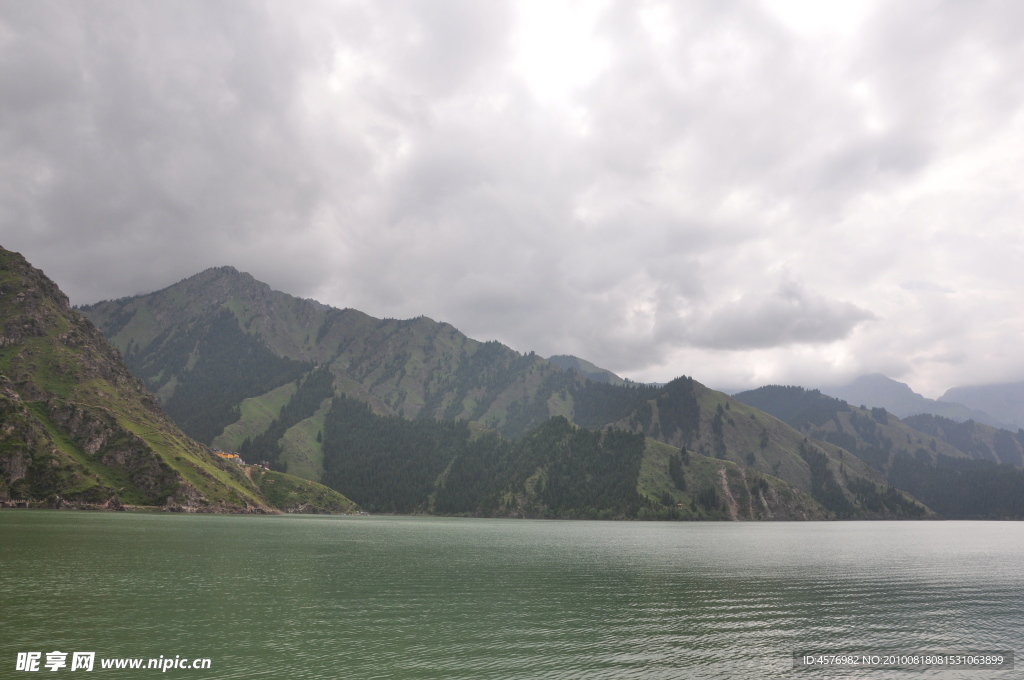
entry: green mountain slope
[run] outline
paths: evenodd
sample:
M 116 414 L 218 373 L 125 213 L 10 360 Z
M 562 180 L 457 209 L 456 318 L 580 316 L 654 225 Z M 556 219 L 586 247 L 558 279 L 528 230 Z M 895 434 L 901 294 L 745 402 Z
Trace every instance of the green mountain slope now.
M 1024 468 L 1024 430 L 1019 429 L 1016 433 L 969 420 L 962 422 L 928 414 L 920 414 L 903 419 L 904 423 L 922 433 L 946 443 L 968 455 L 972 459 L 989 461 Z
M 554 355 L 546 359 L 552 364 L 564 370 L 575 370 L 585 377 L 594 382 L 616 385 L 624 385 L 628 382 L 614 373 L 605 369 L 601 368 L 590 362 L 571 355 Z
M 291 475 L 265 470 L 257 466 L 251 466 L 245 471 L 259 489 L 266 503 L 276 509 L 287 513 L 310 514 L 349 514 L 360 510 L 358 505 L 337 491 L 321 484 Z
M 772 475 L 811 495 L 835 517 L 928 517 L 929 512 L 903 493 L 886 489 L 884 476 L 859 458 L 851 455 L 840 446 L 824 441 L 816 441 L 777 418 L 725 394 L 708 388 L 685 376 L 655 390 L 655 397 L 642 403 L 617 425 L 673 445 L 693 450 L 700 454 L 746 467 L 760 474 Z
M 151 294 L 90 305 L 81 309 L 124 353 L 129 366 L 156 393 L 182 430 L 201 441 L 244 453 L 255 460 L 268 460 L 275 468 L 316 478 L 321 472 L 315 445 L 303 451 L 301 443 L 310 437 L 293 429 L 308 429 L 318 403 L 308 403 L 298 419 L 288 405 L 318 366 L 335 376 L 330 390 L 318 392 L 321 399 L 345 394 L 370 404 L 376 413 L 406 417 L 471 421 L 515 439 L 554 415 L 564 415 L 587 427 L 598 427 L 621 416 L 620 402 L 633 402 L 632 393 L 607 392 L 611 385 L 591 384 L 580 372 L 563 370 L 538 356 L 521 354 L 496 342 L 477 342 L 448 325 L 422 317 L 408 320 L 375 319 L 353 309 L 340 310 L 274 292 L 248 275 L 227 267 L 212 269 Z
M 373 414 L 423 421 L 463 421 L 513 440 L 521 439 L 556 416 L 594 431 L 610 426 L 691 451 L 688 455 L 717 460 L 728 481 L 732 468 L 775 478 L 817 498 L 833 516 L 894 516 L 906 510 L 867 510 L 859 484 L 881 484 L 883 476 L 856 458 L 846 460 L 840 447 L 805 442 L 805 437 L 777 420 L 686 378 L 661 386 L 619 384 L 596 366 L 573 357 L 553 357 L 553 363 L 531 354 L 523 355 L 496 342 L 481 343 L 466 337 L 451 326 L 422 317 L 408 320 L 375 319 L 353 309 L 340 310 L 284 295 L 229 267 L 209 270 L 156 293 L 91 305 L 83 309 L 125 354 L 131 367 L 155 390 L 184 431 L 280 470 L 323 481 L 342 492 L 376 465 L 413 465 L 387 457 L 368 459 L 342 473 L 330 451 L 338 433 L 331 434 L 330 414 L 345 396 L 368 405 Z M 453 459 L 448 453 L 434 457 L 415 455 L 420 477 L 404 491 L 350 496 L 371 507 L 403 512 L 432 507 L 422 499 Z M 598 382 L 587 378 L 587 373 L 600 373 Z M 177 408 L 178 399 L 192 408 Z
M 887 472 L 897 454 L 911 454 L 926 457 L 933 462 L 938 454 L 953 458 L 970 458 L 970 454 L 935 436 L 928 436 L 881 408 L 862 409 L 814 390 L 771 385 L 735 395 L 737 399 L 779 417 L 810 438 L 835 444 L 857 455 L 879 471 Z
M 325 419 L 324 441 L 325 481 L 374 511 L 387 512 L 509 517 L 686 519 L 823 519 L 832 515 L 819 503 L 785 482 L 730 463 L 683 452 L 640 435 L 614 429 L 594 431 L 575 426 L 562 416 L 549 419 L 513 443 L 492 433 L 474 432 L 465 421 L 412 420 L 374 414 L 367 404 L 343 397 L 336 399 Z
M 86 306 L 81 309 L 125 355 L 130 368 L 148 384 L 186 433 L 208 444 L 241 419 L 259 417 L 241 410 L 246 399 L 257 399 L 309 373 L 317 365 L 328 364 L 335 377 L 335 391 L 369 402 L 377 412 L 411 417 L 476 420 L 508 434 L 518 435 L 548 416 L 525 419 L 517 405 L 534 394 L 546 377 L 562 371 L 538 356 L 520 354 L 496 342 L 477 342 L 458 332 L 454 327 L 422 317 L 408 320 L 376 319 L 352 309 L 339 310 L 274 291 L 248 275 L 227 267 L 208 270 L 156 293 Z M 233 429 L 258 436 L 262 429 L 254 422 L 243 422 Z
M 693 454 L 647 437 L 637 488 L 646 498 L 659 504 L 640 514 L 651 518 L 762 520 L 816 520 L 826 519 L 835 516 L 808 494 L 781 480 L 735 463 Z
M 129 371 L 118 352 L 86 318 L 70 308 L 68 300 L 52 281 L 17 254 L 0 248 L 0 503 L 15 504 L 72 505 L 116 508 L 125 505 L 153 506 L 191 511 L 268 510 L 271 505 L 239 464 L 222 460 L 188 437 L 164 414 L 153 395 Z M 349 502 L 335 492 L 331 492 L 331 503 Z
M 886 482 L 911 494 L 937 512 L 949 518 L 998 519 L 1024 517 L 1024 472 L 1006 463 L 1021 464 L 1021 441 L 1011 433 L 970 422 L 960 423 L 930 415 L 912 416 L 905 423 L 881 408 L 861 409 L 820 393 L 797 387 L 767 386 L 735 395 L 739 399 L 784 418 L 811 439 L 841 445 L 884 475 Z M 1001 455 L 994 454 L 997 444 Z

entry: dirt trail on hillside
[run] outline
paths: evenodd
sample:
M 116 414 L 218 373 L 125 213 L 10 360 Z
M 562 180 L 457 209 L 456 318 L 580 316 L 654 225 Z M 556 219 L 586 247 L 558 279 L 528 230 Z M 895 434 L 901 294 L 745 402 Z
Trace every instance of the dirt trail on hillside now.
M 719 475 L 722 485 L 724 495 L 732 518 L 734 521 L 739 520 L 738 505 L 732 494 L 728 484 L 726 471 L 724 467 L 719 470 Z

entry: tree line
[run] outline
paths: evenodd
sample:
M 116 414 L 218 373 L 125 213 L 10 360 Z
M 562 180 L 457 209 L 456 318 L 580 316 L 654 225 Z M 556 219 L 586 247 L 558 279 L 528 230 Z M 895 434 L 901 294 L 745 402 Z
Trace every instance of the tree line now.
M 325 474 L 323 481 L 371 511 L 404 513 L 428 511 L 438 514 L 507 515 L 562 517 L 634 516 L 649 503 L 636 490 L 645 437 L 619 430 L 592 431 L 575 426 L 563 417 L 550 418 L 517 441 L 504 440 L 492 432 L 475 437 L 465 421 L 406 420 L 400 417 L 375 415 L 366 403 L 343 396 L 335 398 L 325 420 L 323 444 Z

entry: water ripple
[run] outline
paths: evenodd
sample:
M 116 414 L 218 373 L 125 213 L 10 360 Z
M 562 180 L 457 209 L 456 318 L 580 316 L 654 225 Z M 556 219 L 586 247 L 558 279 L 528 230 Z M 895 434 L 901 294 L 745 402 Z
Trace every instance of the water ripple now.
M 1018 573 L 1024 552 L 1022 525 L 1007 523 L 859 523 L 685 524 L 463 520 L 427 518 L 197 517 L 17 511 L 0 515 L 0 666 L 20 650 L 91 649 L 103 656 L 190 655 L 214 660 L 205 678 L 498 678 L 505 679 L 782 677 L 792 675 L 792 652 L 799 650 L 883 652 L 1013 649 L 1023 624 L 1024 584 Z M 828 678 L 907 677 L 905 672 L 831 672 Z M 928 671 L 927 678 L 969 677 L 962 671 Z M 996 670 L 985 678 L 1010 677 Z

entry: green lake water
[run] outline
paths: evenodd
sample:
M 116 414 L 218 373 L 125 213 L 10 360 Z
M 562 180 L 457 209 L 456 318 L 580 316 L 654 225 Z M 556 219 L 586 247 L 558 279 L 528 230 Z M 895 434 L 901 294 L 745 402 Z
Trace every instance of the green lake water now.
M 801 650 L 871 652 L 1019 650 L 1024 636 L 1024 523 L 970 522 L 685 523 L 491 520 L 401 517 L 221 516 L 12 510 L 0 512 L 0 678 L 35 676 L 15 671 L 17 652 L 94 651 L 98 657 L 211 658 L 209 670 L 94 669 L 98 677 L 303 678 L 627 679 L 632 678 L 992 678 L 1024 677 L 1024 670 L 879 670 L 793 669 L 792 654 Z M 38 677 L 79 676 L 67 667 L 53 673 L 44 668 Z

